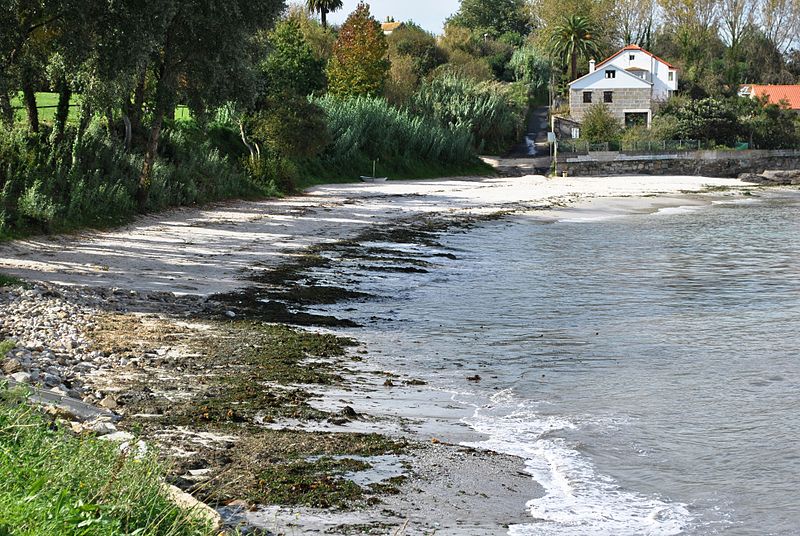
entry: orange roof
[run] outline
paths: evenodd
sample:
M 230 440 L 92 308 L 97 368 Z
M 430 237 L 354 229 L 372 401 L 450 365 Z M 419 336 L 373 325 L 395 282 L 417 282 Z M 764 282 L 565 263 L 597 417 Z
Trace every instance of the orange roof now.
M 774 104 L 781 105 L 781 101 L 786 101 L 791 109 L 796 110 L 800 110 L 800 85 L 747 85 L 751 88 L 750 95 L 753 96 L 762 97 L 767 96 L 769 104 Z
M 385 22 L 381 25 L 384 32 L 390 32 L 395 30 L 404 24 L 401 22 Z
M 668 62 L 637 45 L 628 45 L 607 58 L 599 63 L 596 67 L 600 68 L 599 67 L 622 53 L 626 51 L 640 51 L 652 57 L 666 65 L 671 69 L 678 70 L 677 67 L 673 66 Z

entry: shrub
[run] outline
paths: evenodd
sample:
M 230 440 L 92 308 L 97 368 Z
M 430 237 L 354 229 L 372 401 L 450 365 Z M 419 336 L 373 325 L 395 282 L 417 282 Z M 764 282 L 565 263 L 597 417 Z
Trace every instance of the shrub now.
M 610 142 L 619 140 L 622 128 L 620 122 L 613 116 L 608 108 L 605 104 L 599 103 L 591 106 L 587 111 L 581 124 L 581 138 L 591 143 L 604 142 Z
M 441 124 L 434 119 L 414 115 L 408 111 L 395 108 L 382 98 L 359 97 L 342 99 L 329 95 L 319 98 L 311 98 L 312 102 L 325 111 L 332 142 L 320 156 L 320 165 L 337 170 L 361 169 L 363 173 L 372 169 L 372 160 L 380 159 L 383 166 L 410 169 L 417 163 L 456 164 L 472 163 L 475 159 L 469 131 L 462 126 Z
M 709 98 L 691 99 L 674 98 L 667 102 L 660 112 L 664 115 L 673 117 L 675 129 L 674 136 L 681 139 L 692 139 L 706 141 L 714 141 L 719 144 L 732 146 L 737 141 L 740 130 L 740 125 L 737 112 L 737 103 L 728 99 Z
M 473 136 L 474 145 L 477 150 L 492 153 L 503 152 L 521 136 L 525 121 L 527 109 L 527 92 L 520 86 L 489 82 L 479 83 L 464 77 L 445 75 L 434 78 L 422 86 L 412 99 L 410 108 L 415 114 L 435 118 L 440 124 L 469 129 Z

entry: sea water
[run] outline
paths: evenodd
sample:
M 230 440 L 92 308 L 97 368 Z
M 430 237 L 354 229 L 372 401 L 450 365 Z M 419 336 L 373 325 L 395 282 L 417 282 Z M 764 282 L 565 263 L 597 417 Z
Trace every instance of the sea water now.
M 476 445 L 523 458 L 527 472 L 546 490 L 543 496 L 528 498 L 529 523 L 510 526 L 511 535 L 777 535 L 800 534 L 800 196 L 796 191 L 720 200 L 700 206 L 674 207 L 651 213 L 592 219 L 515 217 L 440 237 L 442 249 L 402 246 L 435 264 L 426 273 L 349 276 L 363 288 L 383 297 L 349 307 L 352 318 L 366 323 L 370 349 L 387 356 L 396 369 L 427 378 L 435 388 L 453 391 L 453 400 L 474 409 L 464 423 L 486 438 Z M 479 383 L 465 380 L 479 374 Z

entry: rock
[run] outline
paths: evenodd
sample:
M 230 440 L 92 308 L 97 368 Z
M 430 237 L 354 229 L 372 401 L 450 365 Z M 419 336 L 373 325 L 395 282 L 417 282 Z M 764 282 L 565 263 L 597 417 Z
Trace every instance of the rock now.
M 23 384 L 27 384 L 31 383 L 31 374 L 24 372 L 17 372 L 10 375 L 11 378 L 18 383 Z
M 3 364 L 2 369 L 5 374 L 12 374 L 22 370 L 22 365 L 21 361 L 15 358 L 11 358 L 6 360 Z
M 234 318 L 236 317 L 236 313 L 232 311 L 229 310 L 225 312 L 225 316 L 226 316 L 229 318 Z
M 99 439 L 106 441 L 122 443 L 129 442 L 136 438 L 134 435 L 128 432 L 122 431 L 118 431 L 104 435 Z
M 349 406 L 345 406 L 341 411 L 341 415 L 349 419 L 357 419 L 359 415 L 358 414 L 353 408 Z
M 386 379 L 384 383 L 383 384 L 384 387 L 393 387 L 394 385 L 394 384 L 391 379 Z
M 98 421 L 91 425 L 91 430 L 99 436 L 103 436 L 117 432 L 116 426 L 109 422 L 102 421 Z
M 62 381 L 60 377 L 49 373 L 45 373 L 43 379 L 44 383 L 48 386 L 53 387 L 60 385 Z
M 480 382 L 482 378 L 478 375 L 477 374 L 473 376 L 472 376 L 465 378 L 469 381 L 474 382 Z
M 222 525 L 222 518 L 218 512 L 204 503 L 199 501 L 189 494 L 184 492 L 176 487 L 162 482 L 162 487 L 170 498 L 174 504 L 188 511 L 189 515 L 193 516 L 197 519 L 204 521 L 212 526 L 212 531 L 218 531 Z
M 99 405 L 104 408 L 111 410 L 117 409 L 118 405 L 117 401 L 113 397 L 107 396 L 100 401 Z

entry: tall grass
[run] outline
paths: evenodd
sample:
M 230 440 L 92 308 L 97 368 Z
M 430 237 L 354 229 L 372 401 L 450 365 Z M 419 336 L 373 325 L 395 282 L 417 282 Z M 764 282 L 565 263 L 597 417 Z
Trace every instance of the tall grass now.
M 77 140 L 75 127 L 68 127 L 63 140 L 55 145 L 51 142 L 47 126 L 41 134 L 32 134 L 22 128 L 0 132 L 0 238 L 35 232 L 51 232 L 86 226 L 109 226 L 127 221 L 139 211 L 135 200 L 142 160 L 140 153 L 126 151 L 121 141 L 98 122 L 91 125 L 81 140 Z M 145 210 L 158 210 L 171 206 L 195 204 L 232 197 L 276 193 L 253 182 L 238 162 L 240 148 L 232 139 L 236 135 L 224 127 L 211 125 L 202 129 L 192 122 L 178 122 L 165 130 L 146 203 Z
M 469 131 L 461 126 L 445 126 L 431 118 L 415 115 L 407 111 L 393 107 L 385 99 L 361 97 L 343 99 L 328 95 L 318 98 L 312 97 L 312 101 L 323 109 L 327 117 L 327 124 L 333 141 L 325 150 L 318 160 L 318 164 L 333 173 L 371 174 L 373 161 L 378 160 L 379 172 L 410 171 L 426 166 L 448 168 L 474 166 L 476 161 Z
M 433 118 L 441 124 L 456 129 L 465 129 L 472 133 L 475 147 L 478 151 L 493 154 L 498 154 L 504 152 L 520 139 L 524 128 L 528 105 L 527 98 L 527 89 L 521 84 L 503 84 L 495 82 L 477 82 L 469 78 L 451 74 L 444 74 L 424 83 L 412 98 L 410 108 L 415 114 Z
M 22 396 L 0 385 L 0 517 L 0 535 L 29 536 L 106 536 L 139 535 L 168 536 L 204 536 L 212 534 L 211 527 L 190 513 L 175 506 L 165 494 L 160 484 L 161 468 L 153 455 L 135 457 L 121 453 L 117 445 L 95 439 L 77 437 L 57 428 L 24 401 Z

